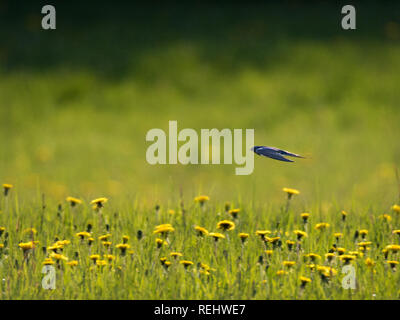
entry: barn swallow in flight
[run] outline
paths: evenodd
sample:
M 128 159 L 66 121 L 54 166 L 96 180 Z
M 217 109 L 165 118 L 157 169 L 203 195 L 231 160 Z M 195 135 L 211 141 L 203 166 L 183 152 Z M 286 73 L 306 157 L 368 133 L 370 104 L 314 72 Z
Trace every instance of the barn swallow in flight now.
M 299 158 L 304 158 L 303 156 L 283 150 L 274 147 L 260 146 L 254 146 L 251 150 L 258 154 L 258 155 L 268 157 L 277 160 L 288 162 L 293 162 L 295 161 L 286 158 L 283 156 L 287 156 Z

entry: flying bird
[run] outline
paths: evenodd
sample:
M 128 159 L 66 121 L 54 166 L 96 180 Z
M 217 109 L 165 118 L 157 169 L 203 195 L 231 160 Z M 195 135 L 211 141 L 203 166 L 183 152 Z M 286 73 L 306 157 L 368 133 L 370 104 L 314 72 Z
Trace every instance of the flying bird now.
M 283 157 L 287 156 L 299 158 L 304 158 L 303 156 L 293 153 L 280 149 L 274 147 L 260 146 L 254 146 L 251 150 L 255 152 L 257 155 L 268 157 L 277 160 L 288 162 L 294 162 L 293 160 Z

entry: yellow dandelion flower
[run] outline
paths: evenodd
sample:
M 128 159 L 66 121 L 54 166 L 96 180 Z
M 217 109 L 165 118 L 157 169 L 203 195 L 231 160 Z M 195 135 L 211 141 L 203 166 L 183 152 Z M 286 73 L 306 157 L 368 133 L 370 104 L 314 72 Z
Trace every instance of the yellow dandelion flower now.
M 365 259 L 365 264 L 368 266 L 366 267 L 371 267 L 375 266 L 375 262 L 370 258 L 366 258 L 368 259 Z
M 82 204 L 82 200 L 80 200 L 80 199 L 69 196 L 69 197 L 66 198 L 66 201 L 70 203 L 71 207 L 73 207 L 79 204 Z
M 99 260 L 100 259 L 100 255 L 96 254 L 90 255 L 90 260 L 95 261 Z
M 238 214 L 240 211 L 240 209 L 239 208 L 235 209 L 232 209 L 227 212 L 235 219 L 237 218 Z
M 280 237 L 278 236 L 276 237 L 265 237 L 265 241 L 270 243 L 275 244 L 280 240 Z
M 194 201 L 200 203 L 200 205 L 204 205 L 205 202 L 210 200 L 210 198 L 209 197 L 204 195 L 200 195 L 200 196 L 195 197 Z
M 114 260 L 115 260 L 115 256 L 110 254 L 106 254 L 102 257 L 104 257 L 104 259 L 110 262 Z
M 167 258 L 165 257 L 161 257 L 160 260 L 161 264 L 164 264 L 167 260 Z
M 182 264 L 185 268 L 185 269 L 194 264 L 192 263 L 194 262 L 187 260 L 182 260 L 178 263 Z
M 37 230 L 34 228 L 28 228 L 24 230 L 23 233 L 25 234 L 29 234 L 33 235 L 37 234 Z
M 343 234 L 341 233 L 334 233 L 333 235 L 335 239 L 336 237 L 337 241 L 338 239 L 343 237 Z
M 312 270 L 310 271 L 314 271 L 316 267 L 316 265 L 314 264 L 307 264 L 306 267 L 310 269 Z
M 207 270 L 200 270 L 199 273 L 206 276 L 210 276 L 212 274 Z
M 387 261 L 387 265 L 388 263 L 392 269 L 396 269 L 396 268 L 399 263 L 400 262 L 396 261 L 390 260 L 391 261 Z
M 68 261 L 68 258 L 65 256 L 61 254 L 59 254 L 52 252 L 50 255 L 50 257 L 58 261 Z
M 385 248 L 387 251 L 396 252 L 400 251 L 400 245 L 392 244 L 391 245 L 387 245 Z
M 242 242 L 243 243 L 249 238 L 249 234 L 247 233 L 239 233 L 238 235 Z
M 394 204 L 391 208 L 394 212 L 399 213 L 400 213 L 400 205 L 396 204 Z
M 109 248 L 111 246 L 112 242 L 110 241 L 103 241 L 102 243 L 104 247 Z
M 46 258 L 42 264 L 45 265 L 52 265 L 56 263 L 50 258 Z
M 354 255 L 352 256 L 358 257 L 360 254 L 360 252 L 356 251 L 349 251 L 348 254 L 350 255 Z
M 336 251 L 337 251 L 339 255 L 343 255 L 346 251 L 346 249 L 341 247 L 337 248 Z
M 31 242 L 21 243 L 18 244 L 18 246 L 24 251 L 22 252 L 27 252 L 27 251 L 32 249 L 35 248 L 35 245 L 33 241 L 29 241 Z
M 104 197 L 100 197 L 102 198 L 98 198 L 91 201 L 90 204 L 94 205 L 94 208 L 102 208 L 104 205 L 104 203 L 108 202 L 108 199 Z
M 359 229 L 359 234 L 364 238 L 367 234 L 368 236 L 368 230 L 364 229 L 360 230 Z
M 121 238 L 123 239 L 123 243 L 125 244 L 129 241 L 130 237 L 126 235 L 125 235 Z
M 309 278 L 302 276 L 299 278 L 301 283 L 301 287 L 304 288 L 307 284 L 308 283 L 312 282 L 313 281 Z
M 281 276 L 289 274 L 288 273 L 288 272 L 284 270 L 278 270 L 276 273 L 277 276 Z
M 157 247 L 157 248 L 161 248 L 163 244 L 164 245 L 168 245 L 168 241 L 167 243 L 165 240 L 158 238 L 154 241 L 156 241 Z
M 384 215 L 381 215 L 378 217 L 386 222 L 390 222 L 392 219 L 392 217 L 391 216 L 387 214 L 382 214 Z
M 342 255 L 340 256 L 340 260 L 341 260 L 347 264 L 348 263 L 356 258 L 354 255 L 350 255 L 346 254 L 348 255 Z
M 259 236 L 260 236 L 262 240 L 265 240 L 266 235 L 272 234 L 271 233 L 271 231 L 267 230 L 258 230 L 254 233 Z
M 169 233 L 174 232 L 175 230 L 171 225 L 167 224 L 165 225 L 163 225 L 157 226 L 153 232 L 153 234 L 160 234 L 164 236 L 165 236 Z
M 373 243 L 369 241 L 365 241 L 363 242 L 359 242 L 358 245 L 359 246 L 358 250 L 361 251 L 365 251 L 370 250 L 370 247 L 369 246 Z
M 172 252 L 171 251 L 170 256 L 175 258 L 175 259 L 179 257 L 181 257 L 184 255 L 182 253 L 178 252 Z
M 328 278 L 337 275 L 337 270 L 333 268 L 326 266 L 317 266 L 316 268 L 319 273 L 326 278 Z
M 68 266 L 74 267 L 78 265 L 78 261 L 74 260 L 71 261 L 66 263 Z
M 225 237 L 226 236 L 220 233 L 209 233 L 209 236 L 214 238 L 215 241 L 218 241 L 220 239 L 224 239 Z
M 299 240 L 308 236 L 306 232 L 299 230 L 294 230 L 294 232 L 296 235 L 298 240 Z
M 107 261 L 105 260 L 96 260 L 96 265 L 101 267 L 107 265 Z
M 120 250 L 121 254 L 123 254 L 123 256 L 126 252 L 126 250 L 130 248 L 130 245 L 125 243 L 119 243 L 121 244 L 117 244 L 116 247 L 116 248 Z
M 330 225 L 328 223 L 322 222 L 323 223 L 319 223 L 315 225 L 315 229 L 318 230 L 323 230 L 329 227 Z
M 265 252 L 267 256 L 271 256 L 273 254 L 273 250 L 265 250 Z
M 88 232 L 85 231 L 81 232 L 80 232 L 75 235 L 80 238 L 82 241 L 84 238 L 88 238 L 92 235 Z
M 311 259 L 311 261 L 315 261 L 321 259 L 321 256 L 317 254 L 314 253 L 310 253 L 305 256 Z
M 287 193 L 290 198 L 291 196 L 300 194 L 300 191 L 297 190 L 292 188 L 286 188 L 286 187 L 282 189 L 285 193 Z
M 283 261 L 283 265 L 288 268 L 289 268 L 293 267 L 296 263 L 295 261 Z
M 335 257 L 334 253 L 326 253 L 325 256 L 325 258 L 329 261 L 333 260 L 334 256 Z
M 286 243 L 289 250 L 290 251 L 291 251 L 296 243 L 296 242 L 291 240 L 287 240 Z
M 111 234 L 108 234 L 100 236 L 99 237 L 98 239 L 101 241 L 107 241 L 109 237 L 110 238 L 112 235 Z
M 204 228 L 199 226 L 195 226 L 195 230 L 197 231 L 198 236 L 204 236 L 209 234 L 208 230 L 207 230 Z
M 300 215 L 304 222 L 307 222 L 310 216 L 310 213 L 301 213 L 301 215 Z
M 235 223 L 231 221 L 227 220 L 223 220 L 217 223 L 217 229 L 220 229 L 224 231 L 229 231 L 234 229 L 235 227 Z
M 211 266 L 206 265 L 208 264 L 200 263 L 200 265 L 199 265 L 201 269 L 208 270 L 212 269 L 209 267 Z
M 9 190 L 13 188 L 13 185 L 12 184 L 8 184 L 6 183 L 2 185 L 4 190 L 4 196 L 7 196 L 9 192 Z

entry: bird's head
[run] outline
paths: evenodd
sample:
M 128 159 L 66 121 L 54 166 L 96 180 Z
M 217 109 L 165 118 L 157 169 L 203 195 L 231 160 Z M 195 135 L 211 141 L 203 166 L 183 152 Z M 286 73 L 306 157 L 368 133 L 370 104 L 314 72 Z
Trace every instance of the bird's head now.
M 263 147 L 259 146 L 255 146 L 250 149 L 254 152 L 257 152 L 258 149 Z

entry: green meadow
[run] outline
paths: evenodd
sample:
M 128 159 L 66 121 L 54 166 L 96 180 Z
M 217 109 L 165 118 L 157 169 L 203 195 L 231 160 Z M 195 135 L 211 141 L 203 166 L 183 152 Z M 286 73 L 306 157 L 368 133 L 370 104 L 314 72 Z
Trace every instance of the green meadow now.
M 6 0 L 0 7 L 0 182 L 13 185 L 1 198 L 0 225 L 4 230 L 0 236 L 0 299 L 398 299 L 399 272 L 391 261 L 399 261 L 400 214 L 394 205 L 400 201 L 399 165 L 400 161 L 400 31 L 399 4 L 392 2 L 381 4 L 368 1 L 357 4 L 357 30 L 343 31 L 340 26 L 340 6 L 327 3 L 239 4 L 160 4 L 156 6 L 122 3 L 118 5 L 73 2 L 73 7 L 56 0 L 57 30 L 41 30 L 41 5 L 29 2 L 21 6 Z M 237 165 L 150 165 L 146 160 L 147 132 L 156 127 L 168 132 L 169 120 L 177 120 L 178 129 L 255 129 L 255 144 L 279 147 L 306 156 L 290 164 L 256 156 L 253 174 L 245 176 L 234 175 Z M 52 259 L 56 273 L 56 290 L 42 289 L 42 267 L 46 258 Z M 341 269 L 347 263 L 356 269 L 356 289 L 343 289 Z M 195 225 L 225 236 L 217 241 L 210 235 L 198 236 Z M 221 220 L 233 221 L 235 229 L 227 231 L 216 228 Z M 100 197 L 108 198 L 103 207 L 92 208 L 90 201 Z M 154 234 L 154 227 L 171 223 L 173 230 Z M 300 190 L 289 201 L 283 187 Z M 65 199 L 70 195 L 83 202 L 73 206 Z M 210 198 L 202 205 L 193 199 L 204 194 Z M 57 249 L 49 249 L 59 240 L 69 240 Z M 298 240 L 294 230 L 305 231 L 308 235 Z M 229 211 L 233 208 L 241 209 L 235 219 Z M 89 235 L 82 238 L 76 233 L 86 231 L 89 223 Z M 311 213 L 306 224 L 299 215 Z M 328 227 L 316 229 L 317 223 L 329 223 Z M 182 257 L 171 257 L 170 252 L 182 252 Z M 242 241 L 238 233 L 246 233 L 250 236 Z M 264 236 L 256 235 L 257 231 L 271 231 Z M 325 256 L 330 250 L 334 256 L 331 261 Z M 186 260 L 194 263 L 185 267 L 181 262 Z M 165 242 L 158 249 L 156 238 Z M 311 261 L 310 252 L 320 256 Z M 294 266 L 285 265 L 284 261 L 294 261 Z M 301 284 L 302 276 L 312 281 Z M 108 241 L 98 238 L 109 233 Z M 125 252 L 118 244 L 128 244 Z M 353 256 L 348 262 L 341 255 Z M 335 270 L 324 276 L 328 267 Z M 287 240 L 295 243 L 290 250 Z M 67 264 L 77 260 L 77 266 Z M 123 243 L 124 234 L 130 238 Z M 342 210 L 348 213 L 344 220 Z

